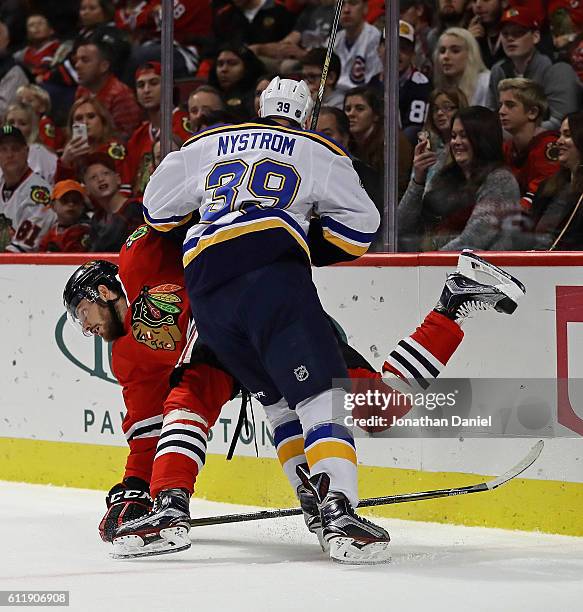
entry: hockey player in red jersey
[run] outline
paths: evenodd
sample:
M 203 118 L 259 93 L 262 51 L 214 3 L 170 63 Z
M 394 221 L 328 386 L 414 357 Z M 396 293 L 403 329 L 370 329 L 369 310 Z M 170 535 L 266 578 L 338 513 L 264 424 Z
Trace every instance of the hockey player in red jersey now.
M 190 310 L 180 263 L 180 248 L 169 237 L 161 236 L 146 226 L 141 226 L 127 240 L 120 253 L 119 267 L 104 260 L 91 261 L 80 267 L 69 280 L 64 291 L 64 299 L 68 312 L 81 326 L 86 335 L 97 335 L 112 343 L 112 370 L 122 387 L 127 414 L 123 422 L 123 430 L 130 448 L 122 480 L 111 489 L 106 498 L 107 511 L 99 526 L 101 537 L 111 543 L 118 527 L 124 522 L 148 514 L 154 500 L 156 504 L 165 504 L 163 492 L 170 490 L 182 499 L 182 507 L 188 514 L 188 503 L 198 474 L 204 465 L 208 432 L 217 418 L 223 404 L 232 397 L 234 381 L 196 342 L 196 330 L 189 327 Z M 188 527 L 176 524 L 167 532 L 156 533 L 144 543 L 149 554 L 160 549 L 179 550 L 189 547 Z

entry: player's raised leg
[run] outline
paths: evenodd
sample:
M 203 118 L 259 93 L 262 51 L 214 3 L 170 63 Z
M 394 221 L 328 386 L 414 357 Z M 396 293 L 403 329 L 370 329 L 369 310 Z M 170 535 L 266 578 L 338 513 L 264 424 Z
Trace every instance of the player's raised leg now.
M 483 311 L 494 310 L 503 314 L 512 314 L 516 309 L 520 299 L 526 292 L 524 285 L 517 279 L 502 269 L 469 251 L 465 250 L 460 254 L 456 271 L 447 275 L 446 281 L 436 307 L 427 316 L 413 334 L 402 339 L 389 355 L 383 366 L 383 374 L 406 379 L 409 384 L 426 390 L 433 380 L 439 375 L 462 341 L 464 334 L 461 327 L 465 320 L 475 314 Z

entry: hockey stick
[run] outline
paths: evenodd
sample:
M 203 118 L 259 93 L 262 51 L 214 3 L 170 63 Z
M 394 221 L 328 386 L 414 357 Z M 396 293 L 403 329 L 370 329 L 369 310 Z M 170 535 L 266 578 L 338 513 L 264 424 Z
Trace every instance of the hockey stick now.
M 329 37 L 329 39 L 320 82 L 319 88 L 312 113 L 311 126 L 311 130 L 316 130 L 320 109 L 322 101 L 330 63 L 334 47 L 336 35 L 338 28 L 339 20 L 343 4 L 343 0 L 337 0 Z
M 539 440 L 522 460 L 502 475 L 494 479 L 478 484 L 460 487 L 402 494 L 364 499 L 359 503 L 358 508 L 393 504 L 462 495 L 492 490 L 505 484 L 519 475 L 532 465 L 541 454 L 544 444 L 543 440 Z M 303 511 L 299 508 L 289 508 L 219 516 L 195 518 L 190 520 L 190 525 L 194 527 L 270 519 L 301 515 Z

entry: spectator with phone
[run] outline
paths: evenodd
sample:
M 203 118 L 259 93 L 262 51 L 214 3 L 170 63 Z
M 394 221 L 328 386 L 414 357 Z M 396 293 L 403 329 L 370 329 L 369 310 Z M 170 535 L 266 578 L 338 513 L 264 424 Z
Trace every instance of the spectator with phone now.
M 449 144 L 451 137 L 452 118 L 458 110 L 469 107 L 465 94 L 458 88 L 453 89 L 433 89 L 429 99 L 429 107 L 424 129 L 419 132 L 419 142 L 426 141 L 425 152 L 433 152 L 435 156 L 428 155 L 425 159 L 428 165 L 425 181 L 425 190 L 429 189 L 432 180 L 436 172 L 445 164 L 449 151 Z
M 478 250 L 510 250 L 514 246 L 512 229 L 515 219 L 521 216 L 519 187 L 513 175 L 504 165 L 502 128 L 497 114 L 483 107 L 472 106 L 457 111 L 453 120 L 450 145 L 451 154 L 443 167 L 434 178 L 429 190 L 424 190 L 428 168 L 436 162 L 436 154 L 426 148 L 426 142 L 421 142 L 416 146 L 413 160 L 414 176 L 398 206 L 401 249 L 408 251 L 457 251 L 467 248 Z
M 69 115 L 68 124 L 68 131 L 70 137 L 65 146 L 61 157 L 58 161 L 55 181 L 67 179 L 81 180 L 80 172 L 86 162 L 86 156 L 98 152 L 105 153 L 113 162 L 121 175 L 123 168 L 123 163 L 127 154 L 126 147 L 115 136 L 113 122 L 108 112 L 96 98 L 81 98 L 72 105 Z M 130 193 L 130 186 L 125 184 L 124 189 L 126 193 Z

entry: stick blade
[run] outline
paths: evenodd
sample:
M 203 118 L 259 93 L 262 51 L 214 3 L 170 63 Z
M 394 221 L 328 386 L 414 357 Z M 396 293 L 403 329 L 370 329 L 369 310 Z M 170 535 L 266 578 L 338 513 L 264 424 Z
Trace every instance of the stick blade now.
M 490 490 L 494 489 L 504 484 L 522 473 L 536 461 L 540 455 L 544 446 L 544 440 L 539 440 L 531 449 L 527 455 L 518 463 L 505 473 L 494 479 L 486 483 L 487 488 Z

